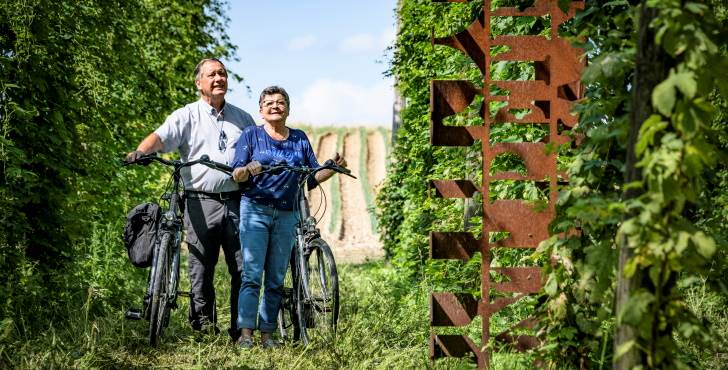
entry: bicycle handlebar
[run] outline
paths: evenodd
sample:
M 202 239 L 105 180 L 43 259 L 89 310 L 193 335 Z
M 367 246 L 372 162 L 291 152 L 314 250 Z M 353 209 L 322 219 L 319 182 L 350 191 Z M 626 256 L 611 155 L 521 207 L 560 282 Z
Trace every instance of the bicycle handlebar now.
M 271 173 L 279 171 L 286 170 L 300 173 L 305 175 L 306 177 L 311 176 L 320 171 L 327 169 L 333 170 L 338 173 L 343 174 L 356 179 L 356 176 L 352 175 L 350 169 L 338 165 L 329 158 L 321 167 L 316 168 L 291 166 L 287 164 L 265 165 L 261 165 L 262 171 L 258 174 Z
M 210 160 L 209 155 L 202 155 L 200 159 L 186 162 L 182 162 L 178 160 L 167 160 L 156 155 L 156 153 L 152 153 L 147 155 L 143 155 L 134 161 L 130 162 L 124 162 L 124 166 L 133 164 L 148 165 L 152 160 L 168 166 L 174 167 L 176 171 L 184 167 L 188 167 L 197 164 L 201 164 L 218 170 L 225 173 L 232 174 L 233 168 L 225 164 Z

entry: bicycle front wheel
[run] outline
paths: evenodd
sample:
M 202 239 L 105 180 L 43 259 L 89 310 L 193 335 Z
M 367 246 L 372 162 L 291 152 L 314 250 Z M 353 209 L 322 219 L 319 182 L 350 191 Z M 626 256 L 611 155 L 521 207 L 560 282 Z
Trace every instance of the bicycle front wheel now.
M 283 292 L 277 320 L 279 336 L 282 341 L 297 340 L 300 335 L 295 308 L 294 287 L 291 268 L 289 268 L 286 274 L 284 281 Z
M 336 328 L 338 320 L 340 303 L 338 277 L 336 265 L 330 247 L 323 239 L 314 239 L 309 244 L 310 254 L 306 255 L 303 262 L 307 272 L 306 276 L 309 290 L 308 299 L 304 300 L 305 332 L 304 344 L 316 340 L 331 342 L 335 339 Z
M 164 233 L 161 238 L 158 250 L 158 255 L 156 259 L 155 273 L 153 277 L 150 317 L 149 318 L 149 344 L 154 347 L 158 346 L 169 311 L 167 295 L 169 286 L 170 272 L 170 259 L 169 254 L 171 239 L 171 233 Z

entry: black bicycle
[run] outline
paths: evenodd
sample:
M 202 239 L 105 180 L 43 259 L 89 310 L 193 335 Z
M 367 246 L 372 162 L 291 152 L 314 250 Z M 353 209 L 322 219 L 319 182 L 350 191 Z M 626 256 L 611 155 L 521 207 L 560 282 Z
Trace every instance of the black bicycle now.
M 149 344 L 155 347 L 159 344 L 164 328 L 168 326 L 171 309 L 177 308 L 177 296 L 189 297 L 189 292 L 178 291 L 180 263 L 180 248 L 183 226 L 183 217 L 180 205 L 182 198 L 181 180 L 180 169 L 198 164 L 204 165 L 228 173 L 232 173 L 232 168 L 224 164 L 212 161 L 205 154 L 198 160 L 183 162 L 176 160 L 167 160 L 152 154 L 142 156 L 135 161 L 123 164 L 135 164 L 147 165 L 154 161 L 174 168 L 172 175 L 172 181 L 161 198 L 167 205 L 163 208 L 157 238 L 157 243 L 154 250 L 152 267 L 149 273 L 147 291 L 143 301 L 144 305 L 143 310 L 130 309 L 126 313 L 126 318 L 137 320 L 144 318 L 149 321 Z
M 304 189 L 309 179 L 320 171 L 328 169 L 355 178 L 348 169 L 339 166 L 329 159 L 320 168 L 296 167 L 285 164 L 263 166 L 263 173 L 276 173 L 282 171 L 291 171 L 301 174 L 297 189 L 296 201 L 299 220 L 296 226 L 296 238 L 288 271 L 284 282 L 283 297 L 278 316 L 278 326 L 281 339 L 286 340 L 291 338 L 290 333 L 293 328 L 292 340 L 301 340 L 305 346 L 313 340 L 319 339 L 330 340 L 334 338 L 340 308 L 338 275 L 335 261 L 331 250 L 327 242 L 321 238 L 315 218 L 311 213 Z

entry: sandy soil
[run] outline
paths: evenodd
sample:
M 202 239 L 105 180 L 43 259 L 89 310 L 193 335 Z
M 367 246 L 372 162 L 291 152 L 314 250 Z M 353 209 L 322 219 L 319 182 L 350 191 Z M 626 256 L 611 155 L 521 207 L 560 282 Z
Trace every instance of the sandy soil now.
M 331 197 L 331 188 L 333 181 L 329 180 L 321 185 L 326 196 L 326 200 L 325 204 L 322 202 L 321 189 L 315 189 L 308 194 L 309 204 L 311 209 L 311 213 L 318 219 L 318 227 L 321 231 L 324 239 L 331 240 L 337 236 L 328 233 L 329 224 L 331 219 L 332 210 Z M 330 158 L 332 158 L 336 151 L 337 135 L 333 133 L 327 133 L 320 136 L 314 149 L 316 152 L 317 160 L 321 163 Z
M 327 239 L 330 243 L 338 263 L 360 263 L 369 260 L 381 258 L 384 254 L 381 244 L 377 236 L 372 230 L 371 220 L 367 208 L 362 185 L 359 180 L 344 176 L 340 176 L 342 203 L 342 223 L 338 238 L 334 239 Z M 359 176 L 360 160 L 366 160 L 359 157 L 361 142 L 359 132 L 355 131 L 346 135 L 344 142 L 344 155 L 349 167 L 355 176 Z
M 374 194 L 377 195 L 383 183 L 386 175 L 386 152 L 385 139 L 381 134 L 381 132 L 377 130 L 368 134 L 367 143 L 368 143 L 367 158 L 367 166 L 369 183 L 372 188 Z

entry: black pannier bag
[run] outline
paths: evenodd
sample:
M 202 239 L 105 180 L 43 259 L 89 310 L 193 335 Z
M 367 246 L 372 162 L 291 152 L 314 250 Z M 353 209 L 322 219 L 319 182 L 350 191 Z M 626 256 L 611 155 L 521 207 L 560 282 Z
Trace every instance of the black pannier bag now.
M 125 224 L 123 237 L 129 260 L 135 267 L 144 268 L 151 266 L 153 259 L 153 252 L 156 244 L 158 227 L 160 222 L 161 214 L 161 209 L 159 205 L 155 203 L 142 203 L 133 208 L 127 215 L 127 219 Z

